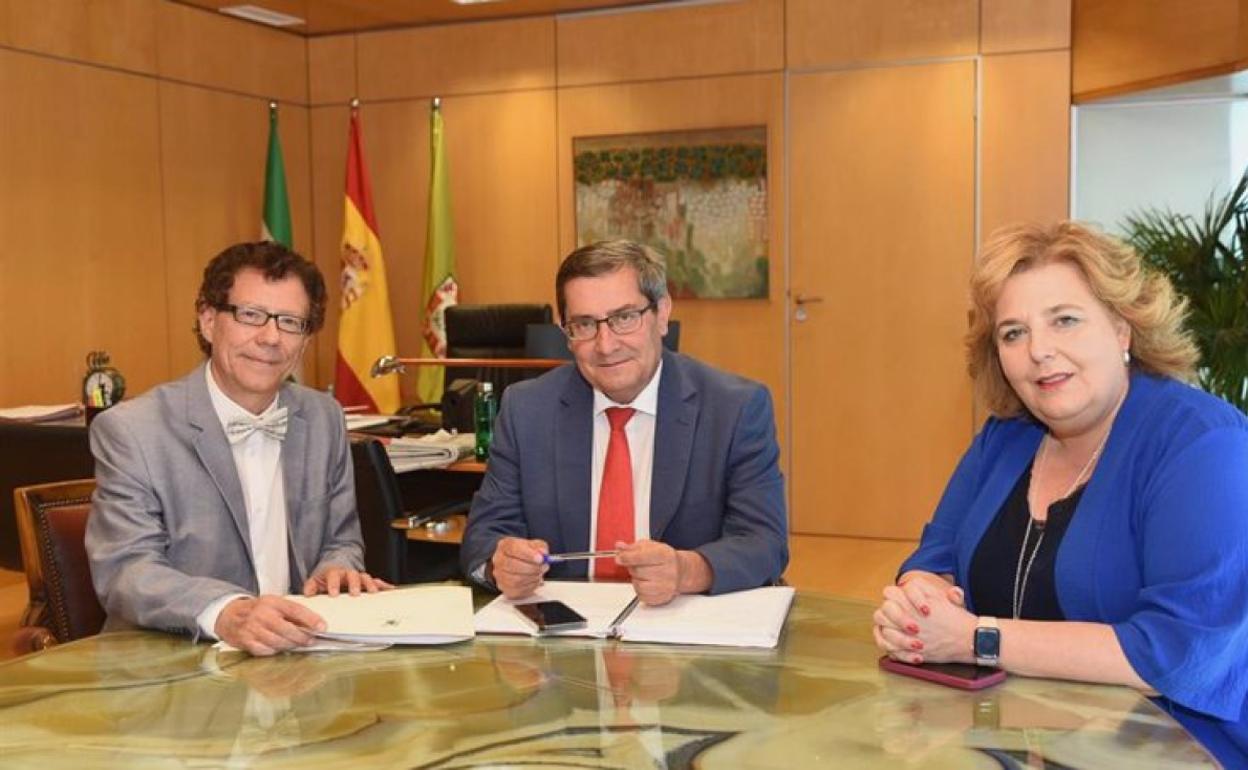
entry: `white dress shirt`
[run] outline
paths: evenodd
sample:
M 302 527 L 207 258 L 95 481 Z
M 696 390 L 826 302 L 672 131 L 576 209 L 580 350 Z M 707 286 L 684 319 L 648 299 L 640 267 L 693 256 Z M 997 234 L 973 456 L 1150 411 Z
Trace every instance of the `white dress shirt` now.
M 599 498 L 611 429 L 606 409 L 613 407 L 630 407 L 636 411 L 624 428 L 628 441 L 633 483 L 634 521 L 634 540 L 650 539 L 650 506 L 658 390 L 662 369 L 662 360 L 650 381 L 632 402 L 627 404 L 617 404 L 599 390 L 594 389 L 593 410 L 593 431 L 591 485 L 591 513 L 589 549 L 595 548 Z
M 290 582 L 287 513 L 280 459 L 282 442 L 258 430 L 230 447 L 244 497 L 252 559 L 260 594 L 286 595 L 290 590 Z M 216 383 L 209 364 L 205 369 L 210 400 L 224 431 L 231 418 L 264 416 L 279 408 L 277 398 L 259 415 L 254 415 L 228 397 Z M 221 611 L 228 602 L 245 594 L 229 594 L 211 603 L 197 617 L 197 623 L 204 634 L 215 638 L 215 625 Z

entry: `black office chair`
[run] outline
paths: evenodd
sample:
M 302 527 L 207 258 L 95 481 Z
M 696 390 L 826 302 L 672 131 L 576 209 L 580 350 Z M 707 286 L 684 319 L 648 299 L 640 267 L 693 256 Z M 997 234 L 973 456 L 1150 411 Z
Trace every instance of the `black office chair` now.
M 397 477 L 383 444 L 374 438 L 352 438 L 351 449 L 355 480 L 357 508 L 365 550 L 365 567 L 367 572 L 394 584 L 447 580 L 459 576 L 457 549 L 409 542 L 404 530 L 394 528 L 391 524 L 394 520 L 408 518 L 436 518 L 466 512 L 472 501 L 467 499 L 448 501 L 413 513 L 405 512 Z
M 446 308 L 447 357 L 452 358 L 526 358 L 526 327 L 531 324 L 549 324 L 553 318 L 551 307 L 546 304 L 501 304 L 461 305 Z M 448 386 L 456 379 L 473 379 L 492 382 L 498 399 L 511 383 L 541 375 L 545 370 L 539 369 L 467 368 L 447 367 L 445 380 Z
M 447 343 L 447 358 L 525 358 L 526 354 L 526 327 L 535 324 L 550 324 L 553 312 L 548 304 L 494 304 L 464 305 L 449 306 L 445 312 Z M 487 381 L 493 384 L 496 398 L 501 400 L 503 392 L 511 383 L 541 375 L 545 369 L 481 367 L 446 367 L 444 371 L 444 394 L 440 404 L 415 404 L 404 407 L 403 413 L 416 416 L 403 427 L 404 432 L 432 432 L 438 428 L 468 432 L 474 430 L 472 406 L 477 381 Z

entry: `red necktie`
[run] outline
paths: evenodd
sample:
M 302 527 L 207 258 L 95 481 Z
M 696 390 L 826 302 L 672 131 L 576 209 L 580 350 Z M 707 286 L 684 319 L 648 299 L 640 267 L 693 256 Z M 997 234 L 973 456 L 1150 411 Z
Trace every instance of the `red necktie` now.
M 633 408 L 613 407 L 606 410 L 611 430 L 603 471 L 598 504 L 595 550 L 613 550 L 617 541 L 630 543 L 634 541 L 635 517 L 631 460 L 625 426 L 635 412 Z M 618 565 L 614 559 L 601 558 L 594 560 L 594 578 L 598 580 L 628 580 L 628 570 Z

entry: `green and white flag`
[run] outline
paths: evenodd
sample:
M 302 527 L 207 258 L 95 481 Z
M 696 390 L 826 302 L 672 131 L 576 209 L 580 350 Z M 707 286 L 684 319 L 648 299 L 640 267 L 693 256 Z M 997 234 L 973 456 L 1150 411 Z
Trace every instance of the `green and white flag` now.
M 270 128 L 265 175 L 265 186 L 261 240 L 279 243 L 289 248 L 293 247 L 291 218 L 284 167 L 278 129 L 277 106 L 276 102 L 270 102 Z
M 435 99 L 431 108 L 430 125 L 430 178 L 426 248 L 421 300 L 425 306 L 421 351 L 422 357 L 446 358 L 447 349 L 444 314 L 446 308 L 458 303 L 458 286 L 454 276 L 455 256 L 450 184 L 444 143 L 443 122 L 439 100 Z M 443 370 L 439 367 L 425 366 L 418 369 L 418 394 L 422 403 L 435 403 L 440 400 L 443 388 Z

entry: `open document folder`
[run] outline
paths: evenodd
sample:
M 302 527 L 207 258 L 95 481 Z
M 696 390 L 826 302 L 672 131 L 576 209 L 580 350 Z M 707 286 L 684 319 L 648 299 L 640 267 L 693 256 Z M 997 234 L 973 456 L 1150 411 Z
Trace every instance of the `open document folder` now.
M 344 592 L 335 597 L 322 594 L 310 597 L 292 596 L 287 598 L 311 609 L 326 621 L 327 629 L 317 635 L 325 639 L 377 645 L 405 644 L 414 645 L 431 645 L 452 643 L 471 639 L 474 635 L 471 588 L 459 586 L 419 586 L 352 596 Z
M 774 648 L 778 643 L 794 594 L 792 587 L 766 587 L 712 596 L 683 594 L 665 606 L 651 607 L 639 604 L 630 583 L 591 583 L 547 581 L 530 597 L 515 602 L 500 596 L 477 612 L 474 623 L 477 633 L 538 634 L 514 607 L 518 604 L 540 601 L 561 601 L 586 618 L 588 624 L 582 629 L 554 632 L 549 636 L 616 637 L 623 641 L 767 648 Z

